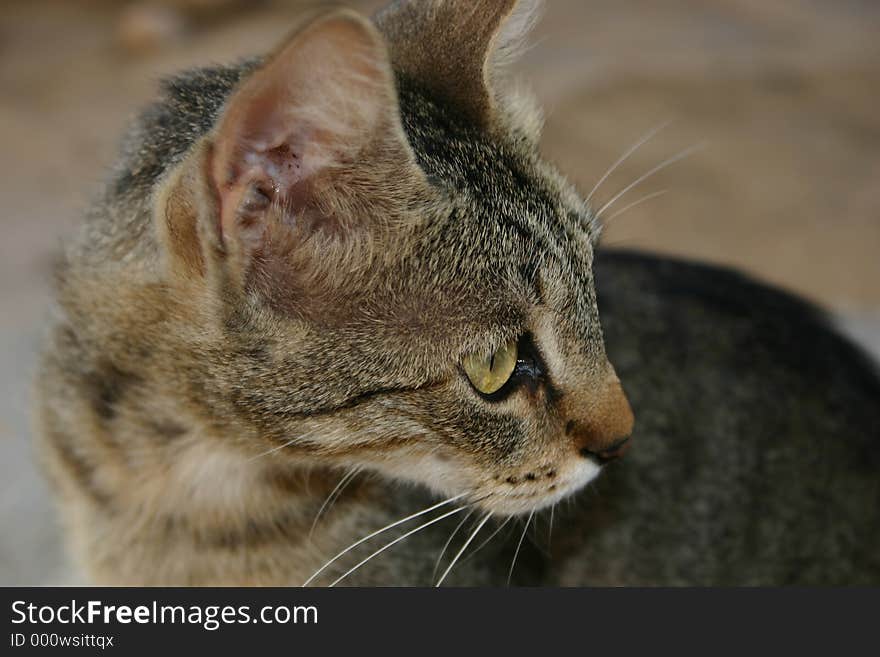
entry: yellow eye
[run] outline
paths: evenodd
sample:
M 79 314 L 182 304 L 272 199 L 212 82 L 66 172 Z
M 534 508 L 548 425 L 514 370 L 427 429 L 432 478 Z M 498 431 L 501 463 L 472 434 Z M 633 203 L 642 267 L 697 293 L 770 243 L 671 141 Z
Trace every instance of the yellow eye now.
M 469 379 L 476 389 L 484 394 L 491 394 L 500 390 L 509 379 L 514 370 L 517 360 L 517 343 L 515 339 L 506 343 L 493 353 L 489 355 L 477 354 L 472 354 L 465 357 L 462 362 L 463 367 Z

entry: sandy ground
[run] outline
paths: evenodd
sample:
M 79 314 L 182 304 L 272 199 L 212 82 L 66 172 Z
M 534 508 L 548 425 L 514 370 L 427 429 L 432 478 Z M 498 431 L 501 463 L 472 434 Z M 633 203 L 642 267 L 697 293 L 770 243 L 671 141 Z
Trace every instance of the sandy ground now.
M 545 151 L 586 193 L 627 147 L 656 125 L 673 122 L 604 182 L 594 197 L 602 204 L 646 171 L 685 148 L 705 143 L 700 151 L 652 177 L 621 199 L 609 215 L 648 194 L 667 191 L 615 217 L 606 235 L 606 243 L 642 247 L 730 264 L 809 297 L 838 313 L 848 330 L 880 353 L 880 66 L 880 3 L 864 0 L 802 0 L 778 4 L 757 0 L 637 0 L 550 0 L 534 46 L 518 67 L 547 108 Z M 0 584 L 67 582 L 58 533 L 45 487 L 30 460 L 28 386 L 49 305 L 48 267 L 53 251 L 71 231 L 113 157 L 115 144 L 128 117 L 154 94 L 156 79 L 184 67 L 222 61 L 267 49 L 289 29 L 307 2 L 252 2 L 243 10 L 183 16 L 190 24 L 154 49 L 136 50 L 120 47 L 120 19 L 131 3 L 106 0 L 4 0 L 0 18 L 0 286 Z M 350 2 L 367 11 L 377 2 Z

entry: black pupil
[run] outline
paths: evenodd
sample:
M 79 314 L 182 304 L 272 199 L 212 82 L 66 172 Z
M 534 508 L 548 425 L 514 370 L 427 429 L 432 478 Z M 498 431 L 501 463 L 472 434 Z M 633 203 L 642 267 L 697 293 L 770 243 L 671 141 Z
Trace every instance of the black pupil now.
M 477 391 L 486 401 L 497 402 L 502 401 L 520 386 L 525 386 L 532 390 L 536 390 L 544 375 L 545 369 L 539 353 L 530 334 L 526 333 L 519 340 L 517 346 L 517 360 L 512 374 L 500 389 L 492 393 L 485 393 Z M 495 354 L 492 354 L 489 361 L 490 370 L 494 370 L 495 364 Z

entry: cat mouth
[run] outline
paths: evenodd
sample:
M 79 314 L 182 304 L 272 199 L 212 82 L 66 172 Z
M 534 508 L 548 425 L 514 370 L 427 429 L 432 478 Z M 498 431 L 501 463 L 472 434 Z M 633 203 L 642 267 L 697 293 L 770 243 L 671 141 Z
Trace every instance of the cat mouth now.
M 513 516 L 535 512 L 551 506 L 583 489 L 587 484 L 596 478 L 601 470 L 601 465 L 590 459 L 579 459 L 563 474 L 557 475 L 555 471 L 548 472 L 542 477 L 537 476 L 509 477 L 494 482 L 476 496 L 479 500 L 478 505 L 495 514 Z
M 464 501 L 466 505 L 497 516 L 516 516 L 539 511 L 575 494 L 599 475 L 603 466 L 602 460 L 585 457 L 577 453 L 542 462 L 529 468 L 518 468 L 514 471 L 497 471 L 489 473 L 472 463 L 463 462 L 451 455 L 442 455 L 435 452 L 420 458 L 402 458 L 398 461 L 376 463 L 376 470 L 395 479 L 423 485 L 438 495 Z

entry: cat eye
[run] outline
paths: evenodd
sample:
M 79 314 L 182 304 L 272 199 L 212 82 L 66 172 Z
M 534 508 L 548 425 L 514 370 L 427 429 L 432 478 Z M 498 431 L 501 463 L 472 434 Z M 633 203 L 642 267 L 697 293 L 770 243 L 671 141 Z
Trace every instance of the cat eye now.
M 489 395 L 497 392 L 505 385 L 512 375 L 517 364 L 518 355 L 517 340 L 512 339 L 490 354 L 470 354 L 463 359 L 462 366 L 472 385 L 481 393 Z

